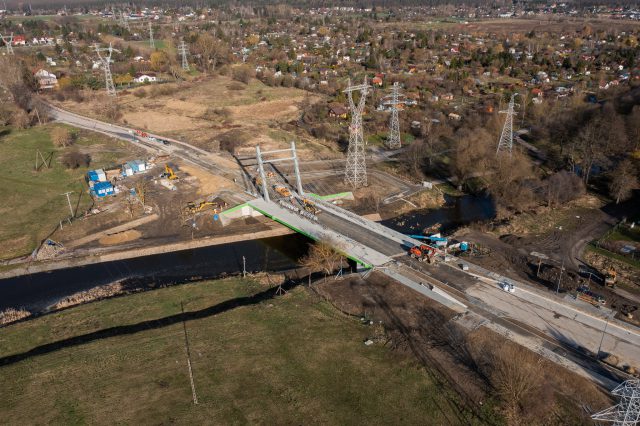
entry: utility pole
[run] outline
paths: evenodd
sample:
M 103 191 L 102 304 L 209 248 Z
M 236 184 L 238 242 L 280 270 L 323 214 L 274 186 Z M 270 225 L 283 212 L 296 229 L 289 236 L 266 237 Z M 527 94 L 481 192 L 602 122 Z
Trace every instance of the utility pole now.
M 564 259 L 563 259 L 560 271 L 558 278 L 557 285 L 556 294 L 560 293 L 559 292 L 559 287 L 561 282 L 561 278 L 564 270 Z
M 499 140 L 496 155 L 500 154 L 502 152 L 508 152 L 510 156 L 512 152 L 513 142 L 513 116 L 515 115 L 514 110 L 516 93 L 511 96 L 508 106 L 507 110 L 501 111 L 499 112 L 506 114 L 506 117 L 502 132 Z
M 75 217 L 72 206 L 70 199 L 70 194 L 74 193 L 72 192 L 74 191 L 70 191 L 60 195 L 66 195 L 67 200 L 70 211 L 70 217 Z
M 365 76 L 363 84 L 355 86 L 351 86 L 351 81 L 349 78 L 348 87 L 343 91 L 348 94 L 349 105 L 352 116 L 352 120 L 349 129 L 349 141 L 345 173 L 345 182 L 349 184 L 354 188 L 367 186 L 367 179 L 365 149 L 365 144 L 363 135 L 362 118 L 362 113 L 364 109 L 367 95 L 370 87 Z M 360 98 L 357 104 L 353 101 L 353 91 L 360 91 Z
M 149 35 L 150 48 L 155 49 L 155 43 L 153 33 L 152 24 L 150 20 L 148 23 Z
M 389 135 L 387 141 L 387 147 L 390 149 L 397 149 L 401 148 L 401 141 L 398 105 L 404 104 L 404 101 L 398 98 L 402 95 L 399 90 L 399 82 L 394 82 L 391 95 L 386 97 L 391 99 L 382 103 L 389 106 L 390 106 L 391 112 Z
M 596 359 L 599 359 L 599 356 L 603 342 L 605 336 L 608 323 L 611 318 L 611 315 L 608 315 L 606 319 L 605 326 L 604 325 L 602 336 L 600 341 L 599 346 L 596 353 Z
M 187 58 L 188 50 L 185 43 L 183 39 L 182 39 L 178 48 L 178 52 L 180 53 L 182 60 L 182 69 L 186 71 L 189 71 L 189 66 Z
M 7 50 L 7 54 L 10 55 L 14 55 L 13 47 L 12 44 L 14 36 L 12 32 L 10 36 L 2 36 L 0 33 L 0 38 L 3 42 L 4 43 Z
M 632 379 L 624 382 L 617 386 L 610 394 L 620 397 L 620 402 L 616 405 L 594 414 L 590 417 L 594 420 L 601 421 L 612 422 L 614 426 L 636 426 L 640 420 L 640 379 Z
M 115 50 L 115 52 L 119 52 L 119 50 L 113 48 L 110 42 L 109 48 L 100 48 L 97 43 L 93 45 L 98 57 L 103 66 L 105 75 L 105 82 L 107 94 L 114 97 L 116 96 L 116 90 L 113 81 L 112 74 L 110 68 L 112 54 Z M 102 56 L 100 52 L 108 52 L 108 55 Z

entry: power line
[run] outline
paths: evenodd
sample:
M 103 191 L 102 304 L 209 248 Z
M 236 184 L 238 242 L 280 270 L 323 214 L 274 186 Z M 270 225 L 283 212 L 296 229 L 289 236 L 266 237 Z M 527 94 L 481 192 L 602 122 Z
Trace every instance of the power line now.
M 152 26 L 152 24 L 150 20 L 148 23 L 149 35 L 150 48 L 155 49 L 155 44 Z
M 513 118 L 515 114 L 514 110 L 515 102 L 515 98 L 518 94 L 516 93 L 511 96 L 508 106 L 507 110 L 502 111 L 498 112 L 506 114 L 506 117 L 502 132 L 499 140 L 497 149 L 496 154 L 499 154 L 501 152 L 507 152 L 511 155 L 513 144 Z
M 114 97 L 116 96 L 116 91 L 112 75 L 110 68 L 112 53 L 114 52 L 119 52 L 119 50 L 113 48 L 110 42 L 109 48 L 100 48 L 97 42 L 94 47 L 98 57 L 103 67 L 105 75 L 105 82 L 107 94 Z M 102 56 L 100 52 L 108 52 L 108 56 Z
M 8 55 L 12 55 L 14 54 L 13 47 L 12 45 L 14 36 L 12 32 L 10 36 L 2 36 L 0 33 L 0 38 L 6 46 L 7 52 Z
M 187 57 L 188 53 L 188 49 L 183 39 L 182 39 L 178 48 L 178 52 L 180 53 L 182 60 L 182 69 L 186 71 L 189 71 L 189 66 Z
M 362 85 L 351 86 L 351 78 L 348 82 L 348 87 L 343 91 L 348 94 L 349 105 L 352 116 L 352 120 L 349 129 L 349 141 L 345 173 L 345 182 L 349 184 L 354 188 L 367 186 L 367 173 L 366 168 L 365 145 L 363 134 L 362 119 L 362 113 L 364 109 L 369 87 L 366 76 Z M 353 91 L 360 91 L 360 98 L 357 104 L 353 101 Z
M 398 105 L 405 104 L 404 100 L 400 100 L 400 96 L 404 96 L 399 90 L 399 82 L 394 82 L 391 95 L 385 98 L 391 98 L 382 104 L 390 106 L 391 114 L 389 135 L 387 141 L 387 147 L 390 149 L 397 149 L 401 148 L 401 141 Z
M 632 426 L 637 425 L 640 421 L 640 380 L 636 379 L 632 379 L 624 382 L 617 386 L 610 394 L 620 397 L 620 402 L 616 405 L 594 414 L 590 417 L 594 420 L 613 422 L 613 426 Z

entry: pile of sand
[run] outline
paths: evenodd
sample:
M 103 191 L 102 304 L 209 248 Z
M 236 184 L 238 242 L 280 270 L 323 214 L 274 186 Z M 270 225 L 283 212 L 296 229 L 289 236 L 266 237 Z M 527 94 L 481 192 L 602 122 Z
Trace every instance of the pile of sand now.
M 133 230 L 129 230 L 122 232 L 108 235 L 99 239 L 99 243 L 103 245 L 115 245 L 130 241 L 136 240 L 142 236 L 141 232 L 131 229 Z

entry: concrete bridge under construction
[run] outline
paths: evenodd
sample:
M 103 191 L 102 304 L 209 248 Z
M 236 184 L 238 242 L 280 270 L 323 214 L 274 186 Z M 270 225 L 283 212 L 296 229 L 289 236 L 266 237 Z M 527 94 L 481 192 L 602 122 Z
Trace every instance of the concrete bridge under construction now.
M 466 305 L 442 290 L 416 281 L 408 275 L 402 273 L 403 267 L 394 258 L 406 256 L 408 249 L 421 242 L 371 220 L 362 217 L 325 200 L 320 195 L 304 193 L 295 146 L 292 141 L 290 148 L 273 151 L 261 151 L 259 146 L 256 147 L 256 163 L 244 167 L 245 171 L 249 168 L 255 166 L 256 177 L 247 176 L 253 182 L 256 198 L 247 202 L 249 207 L 267 217 L 316 241 L 323 241 L 338 251 L 367 269 L 375 269 L 385 274 L 420 293 L 459 312 L 466 310 Z M 293 163 L 293 183 L 275 165 L 284 162 Z

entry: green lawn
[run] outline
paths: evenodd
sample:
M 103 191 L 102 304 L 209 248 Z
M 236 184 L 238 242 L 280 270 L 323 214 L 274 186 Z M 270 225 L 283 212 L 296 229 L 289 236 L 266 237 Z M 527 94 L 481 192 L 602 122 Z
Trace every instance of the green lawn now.
M 247 424 L 455 424 L 457 419 L 452 405 L 457 399 L 449 389 L 436 386 L 422 367 L 380 345 L 366 346 L 362 343 L 372 330 L 355 319 L 345 317 L 324 301 L 318 301 L 304 288 L 293 289 L 284 296 L 272 298 L 273 291 L 251 280 L 233 279 L 178 286 L 85 305 L 1 329 L 0 337 L 0 380 L 3 384 L 0 412 L 12 424 Z M 182 300 L 188 313 L 197 313 L 187 320 L 194 378 L 199 404 L 192 405 L 180 304 Z M 7 355 L 18 354 L 58 341 L 60 346 L 48 346 L 46 353 L 7 363 Z M 84 339 L 65 340 L 79 336 Z
M 77 204 L 79 212 L 91 205 L 84 178 L 87 168 L 68 170 L 59 162 L 64 151 L 53 146 L 48 133 L 55 125 L 47 125 L 26 130 L 1 129 L 0 134 L 0 193 L 0 217 L 0 259 L 6 259 L 30 253 L 53 230 L 60 220 L 64 220 L 70 214 L 66 198 L 62 194 L 68 191 L 73 191 L 72 198 L 74 209 Z M 76 144 L 79 149 L 91 151 L 92 161 L 91 168 L 114 164 L 126 154 L 125 146 L 102 135 L 85 132 L 81 132 Z M 52 152 L 51 168 L 41 167 L 39 172 L 34 171 L 37 149 L 47 158 Z M 99 152 L 93 152 L 96 144 L 104 144 L 105 148 Z

